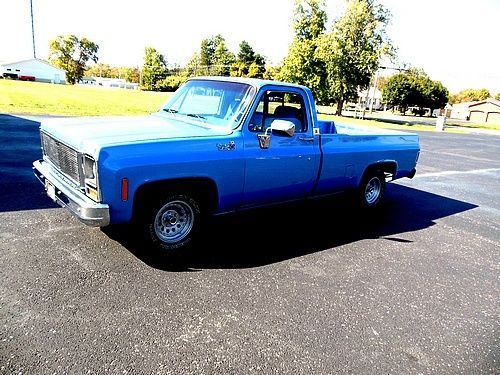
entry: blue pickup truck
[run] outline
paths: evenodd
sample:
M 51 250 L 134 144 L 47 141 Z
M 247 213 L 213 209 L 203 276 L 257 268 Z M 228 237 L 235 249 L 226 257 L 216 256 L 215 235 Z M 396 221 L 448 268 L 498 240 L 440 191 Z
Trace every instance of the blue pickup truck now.
M 96 226 L 133 222 L 142 226 L 144 235 L 157 249 L 170 251 L 188 246 L 197 234 L 203 218 L 250 208 L 329 195 L 341 191 L 353 190 L 358 194 L 361 205 L 370 208 L 378 206 L 383 198 L 386 181 L 414 176 L 419 152 L 419 136 L 410 133 L 341 125 L 318 120 L 313 95 L 307 87 L 281 82 L 238 78 L 202 77 L 188 80 L 157 113 L 142 117 L 52 119 L 42 122 L 40 130 L 43 158 L 34 162 L 34 172 L 44 186 L 49 197 L 64 207 L 86 224 Z

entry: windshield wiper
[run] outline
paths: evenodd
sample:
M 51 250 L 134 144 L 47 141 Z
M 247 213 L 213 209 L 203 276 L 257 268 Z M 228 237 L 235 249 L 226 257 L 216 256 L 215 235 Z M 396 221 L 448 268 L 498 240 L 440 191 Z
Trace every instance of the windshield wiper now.
M 190 113 L 186 113 L 188 114 L 184 114 L 187 116 L 201 119 L 206 120 L 206 117 L 203 116 L 199 114 Z
M 163 111 L 170 113 L 174 113 L 174 114 L 178 113 L 178 110 L 177 110 L 170 108 L 163 108 Z

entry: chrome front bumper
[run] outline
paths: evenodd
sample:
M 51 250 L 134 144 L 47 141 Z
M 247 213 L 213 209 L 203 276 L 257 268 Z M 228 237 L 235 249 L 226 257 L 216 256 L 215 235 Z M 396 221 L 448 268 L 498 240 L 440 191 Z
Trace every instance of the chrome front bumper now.
M 57 203 L 68 210 L 81 221 L 87 225 L 100 227 L 109 225 L 110 221 L 109 210 L 109 206 L 105 204 L 96 203 L 82 193 L 71 186 L 60 176 L 54 172 L 51 166 L 46 162 L 42 160 L 38 160 L 33 163 L 33 170 L 35 175 L 45 187 L 48 196 Z

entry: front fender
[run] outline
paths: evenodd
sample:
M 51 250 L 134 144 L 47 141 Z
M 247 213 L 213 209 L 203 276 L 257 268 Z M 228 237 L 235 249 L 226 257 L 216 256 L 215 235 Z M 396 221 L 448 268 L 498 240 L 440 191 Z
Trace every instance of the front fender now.
M 220 212 L 233 210 L 240 205 L 243 193 L 244 171 L 243 144 L 239 131 L 230 136 L 213 138 L 199 138 L 179 140 L 167 140 L 159 142 L 151 142 L 139 144 L 115 146 L 102 149 L 98 162 L 100 184 L 103 200 L 110 208 L 110 218 L 112 224 L 122 223 L 130 221 L 133 215 L 133 201 L 138 189 L 145 184 L 177 180 L 199 178 L 210 179 L 216 185 L 218 194 L 216 208 Z M 121 195 L 122 187 L 122 181 L 126 178 L 128 182 L 128 200 L 123 200 Z M 221 147 L 231 143 L 231 147 Z

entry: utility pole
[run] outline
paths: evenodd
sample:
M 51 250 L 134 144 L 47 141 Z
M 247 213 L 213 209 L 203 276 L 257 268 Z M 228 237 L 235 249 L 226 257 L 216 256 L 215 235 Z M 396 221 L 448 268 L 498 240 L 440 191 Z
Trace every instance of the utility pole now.
M 33 9 L 33 6 L 32 1 L 34 0 L 30 0 L 31 21 L 32 31 L 32 35 L 33 53 L 33 57 L 36 58 L 35 40 L 34 29 Z
M 364 101 L 361 117 L 363 120 L 365 119 L 365 115 L 368 104 L 369 95 L 371 84 L 371 79 L 370 77 L 370 82 L 366 92 L 365 103 Z
M 369 107 L 370 114 L 373 113 L 373 106 L 375 98 L 375 94 L 377 89 L 379 73 L 378 75 L 378 70 L 377 69 L 375 76 L 375 80 L 374 85 Z M 370 89 L 369 87 L 368 91 Z

